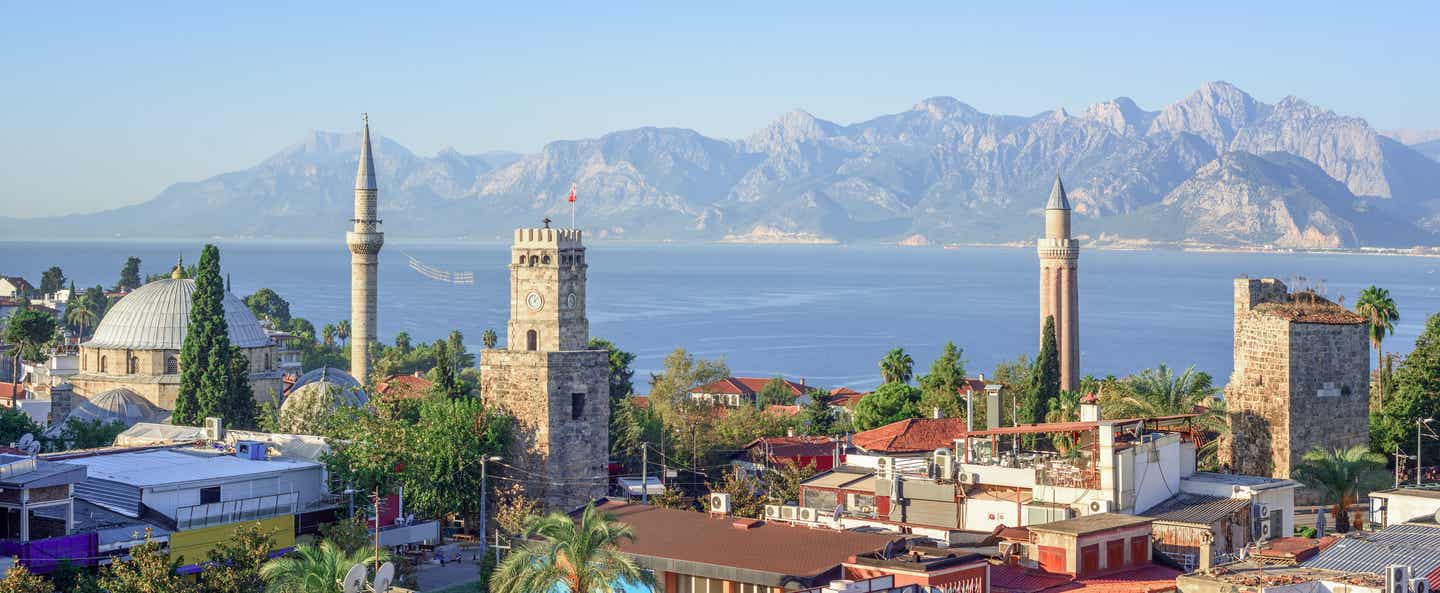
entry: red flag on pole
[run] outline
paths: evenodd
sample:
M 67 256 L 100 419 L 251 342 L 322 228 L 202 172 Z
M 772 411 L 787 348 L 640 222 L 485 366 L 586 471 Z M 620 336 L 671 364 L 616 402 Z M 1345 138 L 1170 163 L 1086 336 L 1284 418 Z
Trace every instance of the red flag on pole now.
M 576 185 L 572 183 L 572 186 L 568 197 L 568 201 L 572 203 L 576 202 Z

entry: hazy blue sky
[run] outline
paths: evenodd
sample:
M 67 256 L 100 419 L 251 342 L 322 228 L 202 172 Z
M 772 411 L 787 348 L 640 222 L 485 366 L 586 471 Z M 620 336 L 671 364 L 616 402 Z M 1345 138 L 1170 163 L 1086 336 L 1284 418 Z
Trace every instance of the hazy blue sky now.
M 1086 11 L 1092 3 L 859 2 L 573 3 L 296 3 L 286 8 L 271 2 L 3 2 L 0 6 L 0 180 L 4 214 L 41 215 L 100 209 L 144 201 L 171 183 L 248 167 L 313 130 L 354 130 L 362 111 L 370 111 L 376 130 L 425 155 L 450 145 L 465 153 L 499 149 L 533 151 L 548 141 L 646 125 L 687 127 L 718 137 L 743 137 L 794 107 L 843 124 L 903 110 L 927 96 L 951 95 L 988 112 L 1030 114 L 1058 107 L 1074 110 L 1123 94 L 1150 110 L 1182 97 L 1207 80 L 1226 79 L 1269 103 L 1291 93 L 1338 112 L 1366 117 L 1376 127 L 1440 128 L 1440 48 L 1435 42 L 1440 3 L 1137 2 Z

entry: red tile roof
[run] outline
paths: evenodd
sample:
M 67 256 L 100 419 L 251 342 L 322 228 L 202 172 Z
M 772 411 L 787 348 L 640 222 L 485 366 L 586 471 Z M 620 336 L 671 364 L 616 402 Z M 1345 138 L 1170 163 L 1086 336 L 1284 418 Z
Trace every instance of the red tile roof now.
M 7 401 L 13 397 L 16 399 L 26 399 L 26 389 L 23 383 L 18 383 L 0 382 L 0 398 Z
M 933 419 L 927 418 L 903 420 L 853 435 L 852 443 L 856 446 L 871 452 L 890 453 L 907 453 L 932 451 L 936 449 L 952 447 L 954 439 L 966 434 L 966 425 L 964 419 L 950 418 Z
M 1004 565 L 991 566 L 991 590 L 997 593 L 1031 593 L 1070 583 L 1072 579 L 1069 575 L 1052 573 L 1018 566 Z
M 643 409 L 649 408 L 651 402 L 648 395 L 631 395 L 630 400 L 635 407 Z
M 793 417 L 798 416 L 801 412 L 801 407 L 797 405 L 771 405 L 763 409 L 764 412 L 786 417 Z
M 833 454 L 836 441 L 833 437 L 813 436 L 797 436 L 793 437 L 764 437 L 753 440 L 742 446 L 742 450 L 753 451 L 768 451 L 771 456 L 776 458 L 829 456 Z
M 734 527 L 734 517 L 713 517 L 709 514 L 669 509 L 616 501 L 604 501 L 599 507 L 631 527 L 635 535 L 634 542 L 623 542 L 619 548 L 625 553 L 657 559 L 704 564 L 806 578 L 812 578 L 838 566 L 852 556 L 878 551 L 902 543 L 903 537 L 897 534 L 876 534 L 808 528 L 759 521 L 743 529 Z
M 833 406 L 839 406 L 847 408 L 853 408 L 860 400 L 869 395 L 869 392 L 861 393 L 846 387 L 839 387 L 830 392 L 831 397 L 830 404 Z
M 1126 571 L 1103 576 L 1080 579 L 1047 589 L 1045 593 L 1157 593 L 1177 590 L 1176 577 L 1183 573 L 1174 569 L 1153 564 Z
M 433 383 L 425 378 L 412 375 L 393 375 L 383 380 L 376 385 L 376 391 L 379 395 L 393 399 L 412 399 L 425 397 L 429 393 Z
M 753 396 L 759 393 L 773 378 L 741 377 L 728 377 L 688 390 L 693 394 L 731 394 Z M 786 379 L 782 379 L 795 396 L 803 395 L 808 389 L 803 383 L 799 383 Z

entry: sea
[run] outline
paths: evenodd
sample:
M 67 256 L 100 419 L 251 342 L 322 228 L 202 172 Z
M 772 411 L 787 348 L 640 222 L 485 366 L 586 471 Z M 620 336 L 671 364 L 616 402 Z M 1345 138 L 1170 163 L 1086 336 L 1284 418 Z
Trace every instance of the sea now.
M 1038 350 L 1037 258 L 1033 249 L 990 247 L 947 249 L 888 246 L 770 245 L 604 242 L 589 243 L 588 314 L 592 332 L 635 354 L 636 388 L 644 393 L 666 354 L 680 347 L 702 358 L 723 358 L 735 376 L 784 376 L 822 387 L 874 388 L 880 381 L 877 362 L 890 348 L 904 347 L 922 375 L 948 340 L 961 347 L 969 374 L 991 373 L 997 364 Z M 1440 258 L 1347 254 L 1084 250 L 1079 263 L 1081 367 L 1084 374 L 1121 376 L 1163 363 L 1178 368 L 1196 366 L 1224 385 L 1232 368 L 1233 278 L 1269 276 L 1309 286 L 1352 304 L 1362 288 L 1373 284 L 1390 290 L 1402 317 L 1384 344 L 1386 352 L 1409 352 L 1427 316 L 1440 312 Z M 380 254 L 379 329 L 383 341 L 405 331 L 415 340 L 431 341 L 459 329 L 472 350 L 478 350 L 481 331 L 493 327 L 503 338 L 508 311 L 508 245 L 498 242 L 389 242 Z M 237 296 L 271 287 L 291 304 L 291 312 L 320 326 L 349 317 L 349 254 L 342 242 L 220 240 L 221 264 Z M 202 245 L 200 241 L 0 242 L 0 275 L 22 275 L 37 285 L 43 270 L 58 265 L 80 287 L 114 283 L 127 256 L 141 257 L 143 274 L 166 273 L 179 256 L 193 264 Z M 411 261 L 448 273 L 474 273 L 473 285 L 439 281 L 412 268 Z

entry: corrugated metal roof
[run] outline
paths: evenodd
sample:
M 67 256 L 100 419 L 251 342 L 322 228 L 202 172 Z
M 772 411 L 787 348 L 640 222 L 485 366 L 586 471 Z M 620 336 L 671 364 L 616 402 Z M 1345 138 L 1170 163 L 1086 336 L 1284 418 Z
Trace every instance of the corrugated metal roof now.
M 1214 497 L 1189 494 L 1180 494 L 1146 511 L 1142 514 L 1160 521 L 1201 525 L 1210 525 L 1223 518 L 1248 508 L 1251 502 L 1247 499 Z
M 1308 567 L 1354 572 L 1364 572 L 1383 574 L 1384 567 L 1391 564 L 1410 565 L 1413 575 L 1427 577 L 1432 587 L 1440 585 L 1440 527 L 1413 525 L 1396 525 L 1374 533 L 1344 537 L 1302 564 Z
M 83 345 L 90 348 L 153 350 L 179 350 L 188 325 L 195 281 L 191 279 L 163 279 L 144 285 L 122 298 L 106 314 L 97 327 L 91 339 Z M 222 302 L 231 343 L 242 348 L 269 346 L 271 342 L 255 317 L 238 297 L 226 291 Z

